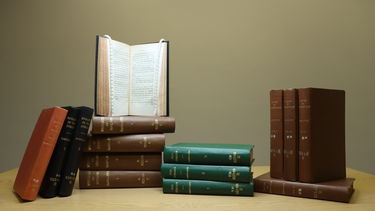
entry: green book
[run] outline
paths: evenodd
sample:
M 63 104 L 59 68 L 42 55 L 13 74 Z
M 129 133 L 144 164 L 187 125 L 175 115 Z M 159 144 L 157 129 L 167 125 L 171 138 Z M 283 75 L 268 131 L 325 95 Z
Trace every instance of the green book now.
M 183 164 L 178 164 L 164 163 L 161 167 L 161 173 L 163 178 L 191 179 L 194 180 L 210 180 L 214 181 L 235 182 L 242 182 L 247 183 L 252 182 L 252 177 L 251 168 L 247 166 L 227 166 L 205 165 Z
M 215 144 L 193 143 L 180 143 L 175 145 L 165 146 L 163 156 L 165 163 L 181 163 L 198 164 L 221 165 L 246 166 L 250 166 L 253 160 L 253 151 L 254 145 L 232 144 Z
M 222 182 L 214 181 L 194 180 L 172 179 L 163 179 L 163 193 L 191 194 L 195 194 L 218 195 L 230 195 L 249 196 L 253 196 L 253 182 L 247 183 L 242 183 Z

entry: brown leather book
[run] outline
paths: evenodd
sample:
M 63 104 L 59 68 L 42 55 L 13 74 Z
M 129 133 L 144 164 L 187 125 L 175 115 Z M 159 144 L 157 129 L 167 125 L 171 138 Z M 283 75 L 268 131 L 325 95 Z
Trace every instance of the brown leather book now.
M 165 142 L 165 134 L 137 134 L 135 135 L 95 135 L 90 137 L 88 141 L 84 143 L 83 150 L 85 152 L 161 152 L 164 150 Z
M 80 169 L 89 170 L 160 170 L 162 157 L 161 158 L 161 153 L 84 153 L 81 162 Z
M 93 119 L 92 129 L 91 133 L 94 134 L 138 134 L 161 133 L 173 133 L 175 130 L 175 119 L 172 117 L 159 117 L 137 116 L 131 116 L 109 117 L 104 117 L 94 116 Z
M 345 92 L 342 90 L 335 90 L 311 88 L 298 89 L 299 101 L 299 181 L 304 182 L 312 183 L 337 179 L 341 179 L 346 177 L 345 153 Z
M 270 163 L 271 169 L 271 176 L 274 178 L 283 178 L 283 90 L 271 90 L 270 93 L 270 129 L 271 135 L 270 133 L 271 151 Z
M 290 196 L 307 198 L 325 200 L 341 202 L 349 202 L 354 190 L 353 186 L 354 180 L 353 178 L 347 178 L 317 183 L 307 183 L 288 181 L 283 180 L 279 179 L 271 178 L 269 172 L 254 179 L 254 188 L 255 192 L 269 193 L 274 194 Z
M 283 101 L 284 109 L 284 153 L 283 157 L 284 161 L 283 175 L 283 179 L 291 181 L 298 181 L 298 150 L 299 152 L 298 143 L 298 120 L 299 122 L 298 113 L 299 113 L 298 109 L 298 93 L 297 89 L 285 89 L 284 92 L 284 97 Z
M 79 175 L 79 186 L 81 189 L 100 188 L 121 188 L 158 187 L 162 187 L 162 179 L 160 171 L 100 171 L 80 170 Z
M 14 192 L 18 194 L 21 199 L 29 201 L 35 200 L 39 191 L 40 187 L 42 181 L 55 146 L 58 137 L 68 111 L 57 106 L 52 108 L 44 109 L 40 115 L 27 146 L 20 166 L 13 187 Z

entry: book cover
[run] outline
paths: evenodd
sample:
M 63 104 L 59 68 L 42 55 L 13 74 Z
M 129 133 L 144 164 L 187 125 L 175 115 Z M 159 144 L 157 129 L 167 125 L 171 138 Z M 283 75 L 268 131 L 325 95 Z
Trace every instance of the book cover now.
M 229 166 L 207 165 L 180 164 L 164 163 L 161 167 L 161 173 L 163 178 L 178 179 L 206 180 L 215 181 L 233 182 L 248 183 L 252 182 L 252 176 L 251 167 L 245 166 Z
M 271 177 L 278 178 L 282 178 L 283 176 L 284 160 L 283 156 L 284 146 L 283 147 L 284 142 L 283 137 L 284 139 L 283 130 L 284 132 L 283 126 L 284 128 L 283 121 L 284 117 L 283 116 L 283 90 L 270 90 L 270 123 L 271 121 L 270 128 L 270 143 L 271 147 L 270 160 L 270 167 Z
M 222 182 L 214 181 L 194 180 L 172 179 L 167 179 L 163 178 L 163 193 L 187 194 L 194 194 L 217 195 L 221 195 L 244 196 L 253 196 L 253 182 L 247 183 L 242 183 Z
M 109 117 L 102 117 L 94 116 L 93 119 L 92 129 L 91 133 L 94 134 L 149 134 L 158 133 L 156 134 L 165 133 L 173 133 L 175 130 L 175 119 L 171 117 L 133 116 Z
M 61 176 L 61 182 L 57 194 L 60 196 L 70 196 L 72 193 L 75 180 L 80 161 L 82 144 L 86 141 L 88 131 L 90 126 L 91 120 L 93 113 L 93 109 L 88 107 L 82 106 L 78 107 L 79 111 L 76 128 L 69 148 L 67 152 L 66 158 L 64 162 L 65 164 L 62 171 Z
M 83 152 L 161 152 L 164 150 L 165 142 L 165 134 L 135 134 L 133 135 L 94 135 L 89 137 L 88 141 L 84 144 L 83 148 Z
M 82 189 L 107 188 L 130 188 L 153 187 L 162 187 L 162 179 L 159 171 L 99 171 L 83 170 L 79 170 L 79 187 Z
M 346 177 L 345 150 L 345 92 L 342 90 L 337 90 L 310 88 L 298 89 L 299 101 L 299 181 L 311 183 L 330 180 L 341 179 Z
M 61 173 L 62 168 L 64 163 L 65 156 L 73 135 L 76 125 L 79 110 L 73 107 L 70 106 L 66 107 L 62 107 L 68 111 L 68 113 L 65 120 L 55 147 L 42 183 L 39 193 L 40 196 L 47 198 L 55 197 L 57 189 L 60 183 Z
M 354 190 L 353 186 L 354 180 L 353 178 L 346 178 L 342 179 L 316 183 L 307 183 L 288 181 L 279 179 L 271 178 L 269 172 L 254 179 L 254 188 L 255 192 L 258 192 L 274 194 L 290 196 L 307 198 L 325 200 L 341 202 L 349 202 Z
M 163 157 L 165 163 L 175 163 L 198 164 L 221 165 L 246 166 L 250 166 L 253 161 L 253 151 L 254 145 L 236 144 L 216 144 L 194 143 L 180 143 L 172 145 L 169 146 L 165 146 Z
M 34 128 L 33 132 L 27 146 L 20 166 L 14 183 L 13 190 L 23 200 L 31 201 L 36 199 L 42 181 L 52 154 L 62 126 L 67 114 L 67 110 L 57 107 L 43 109 Z

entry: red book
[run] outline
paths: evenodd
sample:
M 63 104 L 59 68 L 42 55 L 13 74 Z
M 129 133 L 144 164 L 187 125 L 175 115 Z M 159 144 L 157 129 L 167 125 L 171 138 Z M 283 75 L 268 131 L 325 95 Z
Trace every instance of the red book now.
M 271 120 L 270 129 L 271 134 L 270 141 L 271 148 L 270 167 L 270 171 L 271 177 L 276 178 L 283 178 L 283 150 L 284 152 L 283 139 L 284 138 L 283 133 L 283 90 L 270 90 L 270 122 Z
M 18 194 L 22 200 L 32 201 L 36 199 L 42 181 L 58 137 L 68 111 L 57 106 L 52 108 L 44 109 L 41 113 L 33 131 L 32 135 L 30 139 L 17 174 L 13 188 L 14 192 Z

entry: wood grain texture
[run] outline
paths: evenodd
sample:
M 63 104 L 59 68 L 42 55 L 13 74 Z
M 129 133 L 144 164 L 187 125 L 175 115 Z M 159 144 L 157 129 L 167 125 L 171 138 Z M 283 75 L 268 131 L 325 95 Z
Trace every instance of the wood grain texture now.
M 88 210 L 92 211 L 101 210 L 160 210 L 213 210 L 217 211 L 222 210 L 301 210 L 374 210 L 375 204 L 375 175 L 373 175 L 351 169 L 347 169 L 347 176 L 356 178 L 354 185 L 355 191 L 349 204 L 284 196 L 258 193 L 255 193 L 254 197 L 222 196 L 166 194 L 163 194 L 161 188 L 98 189 L 88 190 L 80 190 L 76 181 L 72 196 L 62 198 L 58 197 L 50 199 L 43 199 L 38 197 L 34 202 L 21 203 L 12 191 L 12 186 L 17 170 L 17 168 L 0 174 L 0 200 L 1 210 L 33 211 L 54 210 Z M 255 177 L 270 170 L 268 166 L 257 166 L 253 168 Z

